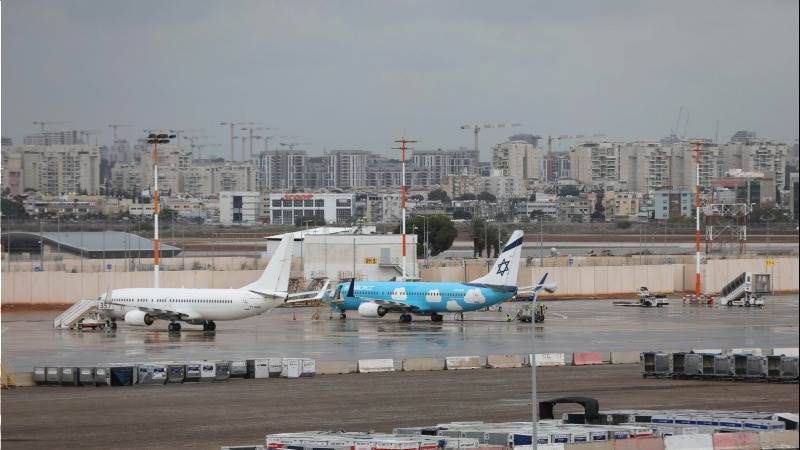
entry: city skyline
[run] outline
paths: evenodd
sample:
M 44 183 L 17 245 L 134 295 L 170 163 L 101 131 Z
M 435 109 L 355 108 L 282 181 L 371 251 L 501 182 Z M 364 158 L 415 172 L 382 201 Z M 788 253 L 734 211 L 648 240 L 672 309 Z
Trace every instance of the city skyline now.
M 403 134 L 419 139 L 419 149 L 473 147 L 473 134 L 460 125 L 503 122 L 523 124 L 516 129 L 486 129 L 481 132 L 481 161 L 490 159 L 489 147 L 520 131 L 545 135 L 605 133 L 612 140 L 658 140 L 677 127 L 689 137 L 714 138 L 717 119 L 721 143 L 739 129 L 750 129 L 765 137 L 792 144 L 798 136 L 797 2 L 727 3 L 672 2 L 668 4 L 620 2 L 557 4 L 514 2 L 498 6 L 485 3 L 379 3 L 239 2 L 240 8 L 209 2 L 136 3 L 15 1 L 3 3 L 3 135 L 21 143 L 22 136 L 38 130 L 33 121 L 70 121 L 54 128 L 101 129 L 100 145 L 111 143 L 109 123 L 135 124 L 118 135 L 133 142 L 145 128 L 201 128 L 218 145 L 205 153 L 228 156 L 228 128 L 218 125 L 222 121 L 254 121 L 293 142 L 307 142 L 309 154 L 320 154 L 323 149 L 364 149 L 391 156 L 392 139 Z M 269 142 L 273 149 L 281 138 Z

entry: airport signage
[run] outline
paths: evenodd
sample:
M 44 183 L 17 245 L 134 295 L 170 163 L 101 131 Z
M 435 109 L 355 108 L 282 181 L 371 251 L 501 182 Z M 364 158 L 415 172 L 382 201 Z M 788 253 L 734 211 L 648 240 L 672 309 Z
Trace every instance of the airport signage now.
M 364 262 L 364 264 L 377 264 L 378 260 L 376 257 L 365 257 Z

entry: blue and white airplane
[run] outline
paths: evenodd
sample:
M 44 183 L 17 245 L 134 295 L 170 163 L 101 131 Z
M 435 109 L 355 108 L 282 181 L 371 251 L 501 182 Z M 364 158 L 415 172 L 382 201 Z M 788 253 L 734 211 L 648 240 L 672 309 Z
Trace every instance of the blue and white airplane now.
M 523 231 L 515 230 L 488 274 L 470 282 L 407 282 L 353 281 L 338 284 L 335 289 L 324 294 L 323 299 L 333 310 L 338 310 L 344 320 L 347 310 L 356 310 L 360 316 L 378 318 L 390 312 L 400 312 L 400 322 L 411 322 L 412 315 L 429 316 L 433 322 L 440 322 L 443 318 L 442 313 L 474 311 L 504 302 L 515 296 L 520 291 L 532 291 L 535 297 L 543 289 L 553 292 L 555 285 L 545 285 L 546 272 L 537 285 L 521 288 L 517 286 L 517 277 L 520 265 L 520 257 L 523 239 Z

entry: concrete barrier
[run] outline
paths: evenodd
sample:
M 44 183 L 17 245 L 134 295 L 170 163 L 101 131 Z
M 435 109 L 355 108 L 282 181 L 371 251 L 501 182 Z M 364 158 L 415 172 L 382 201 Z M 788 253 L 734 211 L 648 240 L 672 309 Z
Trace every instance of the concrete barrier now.
M 727 352 L 730 354 L 749 354 L 757 356 L 762 356 L 762 349 L 760 348 L 732 348 Z
M 316 361 L 316 373 L 321 375 L 354 373 L 358 371 L 357 363 L 346 361 Z
M 536 355 L 535 359 L 537 367 L 546 366 L 562 366 L 566 365 L 566 358 L 565 354 L 561 353 L 541 353 Z M 530 355 L 524 355 L 524 365 L 530 367 Z
M 610 364 L 638 364 L 640 361 L 640 352 L 610 352 Z
M 758 433 L 752 432 L 735 432 L 731 433 L 715 433 L 712 438 L 714 450 L 761 450 L 761 447 Z
M 13 374 L 13 386 L 20 387 L 27 387 L 36 385 L 33 378 L 33 372 L 18 372 Z
M 798 348 L 773 348 L 771 354 L 773 355 L 777 355 L 792 356 L 796 357 L 800 356 Z
M 664 450 L 664 443 L 662 438 L 657 438 L 641 438 L 629 439 L 613 440 L 614 450 Z
M 489 355 L 487 358 L 487 367 L 492 368 L 519 368 L 523 366 L 524 360 L 523 355 Z
M 760 448 L 764 450 L 781 449 L 795 449 L 800 448 L 800 436 L 797 431 L 770 431 L 759 433 Z
M 708 434 L 694 434 L 690 435 L 676 435 L 664 437 L 664 450 L 714 450 L 712 436 Z
M 573 352 L 572 365 L 595 365 L 604 363 L 602 354 L 598 352 Z
M 691 351 L 694 353 L 717 354 L 722 354 L 724 350 L 720 349 L 693 349 Z M 677 353 L 673 351 L 669 353 Z
M 393 359 L 363 359 L 358 361 L 358 372 L 361 373 L 394 372 L 394 363 Z
M 612 442 L 608 441 L 603 442 L 597 441 L 599 442 L 589 442 L 583 443 L 565 444 L 565 450 L 614 450 L 614 446 Z
M 445 363 L 444 359 L 436 358 L 408 358 L 402 360 L 401 370 L 406 371 L 424 371 L 445 370 Z
M 481 362 L 479 356 L 463 356 L 459 357 L 446 357 L 446 369 L 449 370 L 478 369 L 482 368 Z

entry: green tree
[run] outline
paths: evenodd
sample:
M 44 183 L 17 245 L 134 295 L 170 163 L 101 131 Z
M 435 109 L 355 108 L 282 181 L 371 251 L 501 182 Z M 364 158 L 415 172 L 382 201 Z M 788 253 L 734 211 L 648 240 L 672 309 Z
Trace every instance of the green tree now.
M 452 214 L 454 219 L 461 220 L 467 220 L 472 219 L 473 216 L 472 213 L 461 208 L 454 210 Z
M 426 225 L 427 221 L 427 233 L 430 255 L 435 256 L 449 249 L 457 236 L 457 231 L 453 222 L 450 218 L 444 215 L 433 215 L 429 216 L 414 216 L 407 220 L 406 225 L 406 231 L 417 235 L 417 255 L 424 255 L 424 249 Z M 401 233 L 401 225 L 395 229 L 395 233 Z
M 1 201 L 0 208 L 3 217 L 8 220 L 19 220 L 26 219 L 27 215 L 23 203 L 22 199 L 20 196 L 12 198 L 3 197 Z
M 477 195 L 477 199 L 483 201 L 487 202 L 492 203 L 496 202 L 497 199 L 496 196 L 486 191 L 482 191 Z
M 451 200 L 446 192 L 440 189 L 436 189 L 431 191 L 428 195 L 428 200 L 433 201 L 440 201 L 443 203 L 450 203 Z

